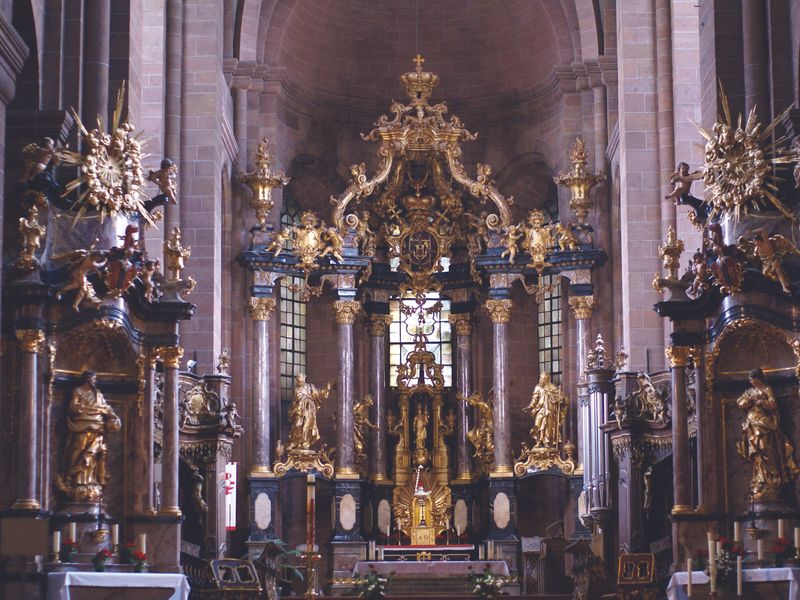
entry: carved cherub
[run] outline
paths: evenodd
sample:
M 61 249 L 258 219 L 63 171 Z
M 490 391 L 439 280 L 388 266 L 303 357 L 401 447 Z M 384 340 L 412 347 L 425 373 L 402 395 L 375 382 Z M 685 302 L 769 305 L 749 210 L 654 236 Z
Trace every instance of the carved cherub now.
M 147 303 L 151 303 L 155 302 L 161 294 L 159 287 L 157 274 L 160 274 L 160 259 L 150 260 L 149 259 L 144 261 L 143 265 L 140 270 L 140 277 L 144 286 L 144 297 Z
M 228 431 L 235 437 L 240 437 L 242 430 L 242 426 L 240 425 L 241 419 L 233 399 L 229 398 L 227 401 L 225 406 L 220 413 L 220 421 L 224 430 Z
M 95 292 L 92 284 L 88 279 L 88 275 L 99 270 L 104 267 L 107 261 L 105 252 L 96 249 L 95 247 L 99 240 L 95 239 L 89 249 L 80 249 L 52 257 L 53 261 L 65 258 L 69 261 L 70 265 L 69 281 L 58 291 L 57 299 L 61 299 L 66 292 L 76 290 L 76 296 L 72 306 L 75 312 L 79 312 L 81 303 L 85 300 L 96 306 L 101 303 Z
M 698 251 L 693 254 L 693 256 L 690 268 L 694 276 L 692 283 L 686 291 L 686 295 L 692 299 L 700 298 L 708 289 L 708 284 L 707 280 L 709 271 L 704 254 Z
M 578 240 L 572 229 L 571 224 L 564 224 L 559 221 L 555 223 L 554 227 L 558 245 L 560 251 L 572 251 L 577 250 L 579 246 Z
M 41 244 L 41 238 L 45 235 L 46 231 L 45 227 L 38 222 L 38 216 L 39 212 L 36 205 L 32 205 L 28 212 L 28 218 L 20 217 L 18 229 L 21 240 L 21 248 L 19 260 L 19 265 L 25 269 L 32 269 L 39 265 L 35 255 Z
M 166 196 L 168 203 L 173 204 L 177 204 L 177 186 L 176 181 L 177 171 L 177 166 L 169 159 L 164 158 L 161 162 L 159 170 L 150 170 L 147 177 L 148 181 L 156 184 L 163 195 Z
M 376 251 L 377 242 L 377 238 L 374 232 L 369 227 L 369 211 L 362 211 L 358 223 L 356 230 L 356 236 L 361 246 L 362 252 L 367 256 L 374 256 Z
M 25 166 L 20 182 L 27 183 L 34 179 L 37 175 L 45 170 L 52 160 L 56 165 L 59 161 L 59 156 L 55 141 L 49 137 L 43 137 L 40 145 L 35 143 L 31 143 L 25 146 L 22 151 L 25 156 Z
M 320 256 L 321 258 L 330 255 L 339 262 L 343 262 L 343 239 L 336 228 L 325 226 L 324 221 L 321 227 L 322 231 L 321 236 L 322 241 L 326 244 Z
M 282 252 L 291 236 L 292 228 L 287 228 L 286 230 L 282 230 L 274 233 L 271 242 L 267 248 L 267 251 L 273 252 L 273 257 L 278 257 Z
M 502 242 L 506 249 L 501 253 L 501 258 L 508 256 L 510 265 L 514 263 L 518 249 L 518 242 L 523 236 L 523 232 L 520 226 L 511 224 L 506 229 L 503 236 Z
M 780 283 L 784 292 L 791 293 L 791 282 L 782 264 L 784 257 L 788 254 L 800 255 L 800 251 L 795 245 L 782 235 L 778 234 L 770 236 L 764 228 L 753 229 L 751 238 L 740 237 L 738 241 L 739 248 L 749 257 L 755 258 L 761 263 L 762 273 L 767 278 Z
M 665 198 L 665 199 L 674 201 L 675 205 L 679 204 L 683 197 L 690 196 L 692 182 L 702 178 L 702 172 L 699 170 L 689 173 L 689 165 L 685 162 L 679 162 L 669 181 L 673 186 L 673 190 Z

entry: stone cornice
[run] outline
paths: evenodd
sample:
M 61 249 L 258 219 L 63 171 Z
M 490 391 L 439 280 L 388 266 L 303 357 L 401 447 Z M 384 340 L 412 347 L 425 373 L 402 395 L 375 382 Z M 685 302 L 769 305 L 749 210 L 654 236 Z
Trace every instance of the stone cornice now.
M 16 77 L 20 73 L 29 54 L 29 49 L 12 25 L 0 13 L 0 66 L 5 73 L 6 77 L 0 77 L 0 96 L 7 105 L 12 99 L 14 94 Z

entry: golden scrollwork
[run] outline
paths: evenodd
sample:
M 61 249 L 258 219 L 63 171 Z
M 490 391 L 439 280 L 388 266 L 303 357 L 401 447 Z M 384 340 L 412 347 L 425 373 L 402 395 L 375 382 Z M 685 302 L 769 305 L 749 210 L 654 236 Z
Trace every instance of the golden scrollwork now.
M 689 364 L 689 360 L 692 354 L 692 347 L 671 345 L 665 348 L 665 355 L 669 362 L 671 367 L 684 367 Z
M 29 209 L 27 218 L 20 216 L 18 229 L 20 236 L 20 243 L 21 247 L 19 257 L 15 264 L 21 271 L 32 271 L 39 267 L 39 263 L 36 254 L 41 245 L 41 241 L 46 232 L 46 228 L 38 222 L 38 218 L 39 210 L 34 203 Z
M 253 194 L 250 203 L 256 214 L 259 229 L 266 231 L 269 214 L 274 206 L 271 194 L 273 189 L 287 185 L 291 180 L 282 171 L 271 171 L 272 156 L 268 148 L 268 141 L 265 136 L 255 150 L 255 167 L 253 171 L 239 173 L 238 180 L 249 187 Z
M 278 257 L 289 244 L 299 261 L 297 266 L 305 272 L 307 276 L 313 270 L 319 267 L 318 259 L 329 256 L 339 262 L 343 261 L 344 240 L 338 228 L 327 226 L 313 211 L 307 210 L 301 214 L 299 225 L 291 225 L 274 235 L 272 241 L 266 250 L 273 252 L 273 257 Z
M 15 333 L 16 337 L 20 344 L 20 347 L 23 352 L 35 353 L 37 354 L 41 352 L 45 337 L 43 330 L 33 329 L 18 329 Z
M 574 295 L 569 297 L 568 303 L 575 319 L 590 319 L 592 315 L 596 300 L 593 295 L 584 295 L 582 296 Z
M 458 401 L 464 402 L 477 409 L 478 413 L 475 426 L 467 434 L 467 438 L 475 448 L 473 456 L 477 461 L 478 471 L 487 474 L 491 472 L 494 464 L 494 426 L 493 403 L 491 398 L 484 399 L 482 393 L 476 392 L 467 397 L 457 396 Z
M 373 337 L 383 337 L 386 333 L 386 327 L 391 324 L 391 316 L 389 315 L 377 313 L 371 313 L 368 317 L 368 327 L 369 335 Z
M 338 300 L 334 302 L 333 307 L 337 324 L 344 325 L 352 325 L 355 321 L 361 309 L 361 302 L 354 300 Z
M 495 323 L 509 323 L 511 319 L 511 313 L 513 304 L 511 299 L 505 298 L 507 299 L 490 299 L 485 302 L 485 308 L 489 315 L 492 322 Z
M 570 152 L 571 170 L 560 172 L 554 179 L 555 183 L 568 188 L 572 192 L 569 204 L 570 209 L 574 211 L 580 224 L 584 224 L 589 211 L 593 205 L 590 196 L 590 189 L 596 185 L 605 181 L 605 175 L 599 172 L 593 173 L 586 170 L 587 159 L 585 143 L 582 138 L 578 137 Z
M 471 315 L 468 313 L 452 313 L 448 316 L 448 320 L 455 331 L 457 336 L 464 337 L 472 335 L 472 326 Z
M 117 431 L 122 427 L 120 420 L 97 387 L 95 375 L 92 371 L 85 371 L 82 376 L 82 381 L 73 391 L 67 415 L 68 438 L 64 455 L 64 463 L 61 471 L 55 478 L 56 486 L 72 500 L 78 502 L 101 502 L 103 489 L 110 479 L 106 464 L 107 447 L 106 436 Z
M 165 368 L 174 369 L 178 369 L 184 355 L 184 349 L 179 346 L 166 346 L 158 348 L 158 353 L 164 363 Z
M 256 321 L 265 321 L 269 320 L 276 305 L 276 299 L 269 297 L 258 297 L 252 296 L 249 301 L 249 308 L 252 319 Z

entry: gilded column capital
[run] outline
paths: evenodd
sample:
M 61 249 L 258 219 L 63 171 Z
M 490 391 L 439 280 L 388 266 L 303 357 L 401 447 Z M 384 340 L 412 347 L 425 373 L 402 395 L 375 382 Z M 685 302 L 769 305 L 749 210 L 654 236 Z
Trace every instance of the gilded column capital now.
M 448 318 L 455 331 L 457 336 L 470 336 L 472 332 L 472 328 L 471 315 L 468 313 L 451 313 Z
M 269 320 L 276 305 L 276 299 L 269 297 L 250 297 L 249 306 L 251 316 L 254 321 L 264 321 Z
M 18 329 L 16 332 L 16 337 L 20 344 L 21 349 L 25 352 L 35 353 L 40 354 L 45 337 L 43 331 L 38 329 Z
M 184 349 L 179 346 L 170 346 L 168 347 L 160 347 L 158 350 L 159 356 L 163 359 L 165 368 L 178 369 L 184 354 Z
M 509 323 L 511 318 L 511 312 L 513 304 L 511 299 L 491 299 L 486 301 L 485 306 L 486 311 L 489 313 L 490 318 L 493 323 Z
M 576 295 L 570 297 L 568 301 L 569 306 L 573 313 L 574 319 L 590 319 L 595 305 L 595 297 L 592 295 Z
M 676 346 L 672 345 L 665 348 L 665 354 L 670 363 L 670 367 L 687 367 L 690 356 L 692 356 L 692 347 L 684 346 Z
M 346 324 L 352 325 L 354 322 L 361 308 L 361 302 L 354 300 L 338 300 L 334 302 L 333 307 L 337 323 L 341 325 Z
M 386 326 L 390 325 L 391 321 L 391 316 L 387 314 L 375 313 L 368 314 L 368 325 L 369 335 L 373 337 L 381 337 L 385 336 L 386 330 Z

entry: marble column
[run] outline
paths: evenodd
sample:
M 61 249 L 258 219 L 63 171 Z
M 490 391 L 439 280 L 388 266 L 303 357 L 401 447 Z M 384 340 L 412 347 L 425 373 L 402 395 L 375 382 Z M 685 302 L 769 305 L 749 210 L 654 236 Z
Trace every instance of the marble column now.
M 508 366 L 508 348 L 507 329 L 511 317 L 512 299 L 491 299 L 486 301 L 486 309 L 493 324 L 493 375 L 494 401 L 493 408 L 494 424 L 495 462 L 493 476 L 511 476 L 513 467 L 511 448 L 511 427 L 509 411 L 508 384 L 507 374 Z
M 706 470 L 714 463 L 710 460 L 706 462 L 705 457 L 710 447 L 707 427 L 708 423 L 704 417 L 705 397 L 705 381 L 704 354 L 702 346 L 696 346 L 691 348 L 691 355 L 694 367 L 695 414 L 696 428 L 697 483 L 696 509 L 700 512 L 708 512 L 706 487 L 709 480 Z
M 386 400 L 386 327 L 390 321 L 389 315 L 381 313 L 374 313 L 369 316 L 370 353 L 369 366 L 369 389 L 373 399 L 372 416 L 372 422 L 377 428 L 371 432 L 370 455 L 370 472 L 374 481 L 379 482 L 387 480 Z
M 770 121 L 769 62 L 768 24 L 767 19 L 768 4 L 762 0 L 742 0 L 741 4 L 742 18 L 742 42 L 744 69 L 745 113 L 756 107 L 757 117 L 764 127 Z
M 269 297 L 251 297 L 249 307 L 253 322 L 254 368 L 252 384 L 252 408 L 251 413 L 253 448 L 250 476 L 267 475 L 272 475 L 271 460 L 271 416 L 269 354 L 269 333 L 268 322 L 276 304 L 276 299 Z
M 567 422 L 569 429 L 566 433 L 566 437 L 574 443 L 576 439 L 579 440 L 577 451 L 579 465 L 583 463 L 585 477 L 588 477 L 591 471 L 587 468 L 585 454 L 589 440 L 589 417 L 588 412 L 589 404 L 586 390 L 582 389 L 582 384 L 586 379 L 587 360 L 590 344 L 590 328 L 592 315 L 595 304 L 595 296 L 591 295 L 573 295 L 569 297 L 568 303 L 576 323 L 576 365 L 578 373 L 578 380 L 577 401 L 574 407 L 577 414 L 577 432 L 574 428 L 576 423 L 574 419 L 568 418 Z
M 471 315 L 467 313 L 453 313 L 448 317 L 456 335 L 456 388 L 459 395 L 465 398 L 472 394 L 472 357 L 471 338 L 472 330 Z M 469 410 L 466 402 L 457 402 L 456 451 L 456 480 L 462 482 L 470 482 L 472 477 L 471 450 L 466 436 L 469 429 Z
M 18 438 L 20 442 L 19 482 L 17 497 L 11 509 L 39 510 L 40 506 L 37 490 L 37 479 L 39 455 L 38 448 L 38 416 L 39 394 L 38 357 L 43 347 L 44 337 L 43 331 L 36 329 L 18 329 L 16 333 L 21 355 L 21 375 L 20 396 L 21 400 Z
M 160 347 L 159 353 L 163 360 L 164 368 L 164 394 L 162 450 L 162 479 L 161 514 L 170 515 L 180 515 L 179 500 L 179 453 L 178 372 L 184 352 L 181 346 Z
M 107 130 L 108 124 L 110 41 L 111 15 L 111 0 L 86 0 L 85 11 L 85 25 L 84 44 L 85 54 L 83 64 L 84 73 L 83 82 L 83 103 L 82 118 L 88 130 L 95 128 L 99 115 Z
M 673 503 L 672 514 L 679 514 L 693 511 L 691 500 L 691 479 L 687 414 L 686 370 L 691 348 L 683 346 L 670 346 L 665 349 L 666 356 L 669 361 L 671 374 L 672 396 L 672 439 L 673 461 Z
M 354 467 L 354 423 L 353 408 L 355 397 L 354 377 L 355 373 L 353 324 L 361 308 L 361 302 L 354 300 L 336 300 L 334 304 L 334 310 L 337 323 L 339 327 L 338 340 L 338 347 L 340 366 L 338 388 L 337 450 L 336 459 L 336 479 L 358 479 L 358 474 Z
M 164 157 L 172 160 L 180 169 L 181 161 L 182 77 L 183 45 L 183 0 L 166 0 L 164 92 Z M 164 232 L 170 232 L 175 227 L 181 227 L 179 205 L 168 205 L 164 206 Z M 189 173 L 180 178 L 182 183 L 189 181 Z

